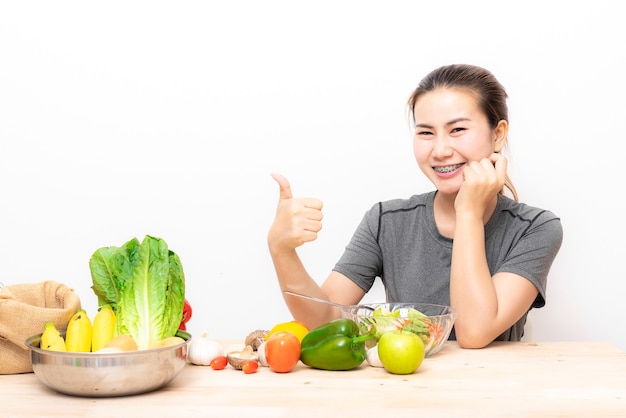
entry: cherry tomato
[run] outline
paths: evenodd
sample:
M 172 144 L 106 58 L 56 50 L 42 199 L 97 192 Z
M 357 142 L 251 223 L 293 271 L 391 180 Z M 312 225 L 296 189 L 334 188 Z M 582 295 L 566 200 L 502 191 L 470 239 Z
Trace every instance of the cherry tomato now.
M 255 360 L 248 360 L 244 362 L 242 366 L 242 370 L 245 374 L 249 374 L 256 373 L 256 372 L 258 368 L 258 362 Z
M 226 356 L 217 356 L 210 362 L 210 366 L 215 370 L 221 370 L 225 368 L 228 363 L 228 360 Z
M 281 331 L 273 334 L 265 343 L 265 355 L 266 361 L 271 370 L 280 373 L 285 373 L 291 371 L 297 364 L 300 358 L 301 345 L 299 339 L 292 333 L 288 331 Z

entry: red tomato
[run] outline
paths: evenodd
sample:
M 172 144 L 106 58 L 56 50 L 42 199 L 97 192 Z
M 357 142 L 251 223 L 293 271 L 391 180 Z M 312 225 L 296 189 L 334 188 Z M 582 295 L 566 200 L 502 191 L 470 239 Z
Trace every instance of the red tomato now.
M 228 360 L 226 356 L 217 356 L 210 362 L 210 366 L 215 370 L 221 370 L 225 368 L 228 363 Z
M 255 360 L 248 360 L 243 363 L 242 367 L 242 371 L 246 374 L 251 374 L 256 372 L 258 368 L 258 362 Z
M 300 358 L 301 345 L 299 339 L 292 333 L 288 331 L 281 331 L 272 334 L 265 344 L 265 357 L 268 365 L 273 372 L 284 373 L 291 371 L 297 364 Z

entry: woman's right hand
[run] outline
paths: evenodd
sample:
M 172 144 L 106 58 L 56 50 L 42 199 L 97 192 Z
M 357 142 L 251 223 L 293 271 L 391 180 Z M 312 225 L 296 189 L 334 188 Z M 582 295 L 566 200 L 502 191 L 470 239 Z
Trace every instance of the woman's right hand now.
M 507 169 L 507 159 L 503 156 L 497 153 L 493 153 L 490 157 L 469 163 L 463 169 L 463 176 L 464 180 L 455 200 L 455 208 L 457 215 L 462 214 L 471 214 L 482 221 L 485 217 L 486 211 L 504 186 Z
M 279 186 L 279 199 L 276 212 L 276 216 L 268 234 L 268 245 L 272 254 L 291 251 L 305 243 L 316 239 L 318 234 L 322 227 L 322 201 L 315 198 L 293 198 L 289 182 L 285 177 L 279 174 L 272 174 L 272 176 Z

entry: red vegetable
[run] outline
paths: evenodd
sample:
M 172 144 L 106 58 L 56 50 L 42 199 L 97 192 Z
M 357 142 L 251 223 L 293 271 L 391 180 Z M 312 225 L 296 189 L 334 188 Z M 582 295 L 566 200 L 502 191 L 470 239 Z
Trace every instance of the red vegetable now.
M 191 319 L 192 313 L 192 309 L 187 299 L 185 299 L 184 302 L 183 310 L 182 315 L 182 320 L 179 326 L 180 331 L 181 330 L 186 330 L 186 323 Z
M 226 356 L 219 356 L 215 358 L 210 362 L 210 366 L 215 370 L 221 370 L 225 368 L 228 363 L 228 360 Z
M 255 373 L 258 369 L 258 362 L 255 360 L 248 360 L 243 363 L 242 367 L 242 371 L 246 374 L 250 374 Z
M 288 331 L 280 331 L 271 335 L 269 339 L 265 343 L 265 358 L 271 370 L 280 373 L 285 373 L 291 371 L 296 365 L 300 358 L 301 344 L 298 338 L 292 333 Z

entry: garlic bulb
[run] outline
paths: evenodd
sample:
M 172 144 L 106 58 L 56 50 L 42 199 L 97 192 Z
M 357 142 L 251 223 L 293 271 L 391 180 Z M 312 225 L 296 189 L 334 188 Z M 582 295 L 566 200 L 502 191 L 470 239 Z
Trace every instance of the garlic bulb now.
M 217 341 L 208 339 L 206 332 L 200 338 L 192 338 L 187 345 L 187 358 L 190 363 L 198 365 L 208 366 L 214 358 L 224 355 L 224 350 L 221 344 Z
M 257 350 L 259 364 L 262 366 L 267 367 L 270 365 L 267 362 L 265 352 L 266 341 L 263 341 L 260 345 Z
M 366 360 L 369 365 L 373 367 L 383 367 L 383 365 L 379 357 L 378 352 L 378 347 L 377 345 L 373 347 L 372 347 L 367 350 L 366 356 Z

